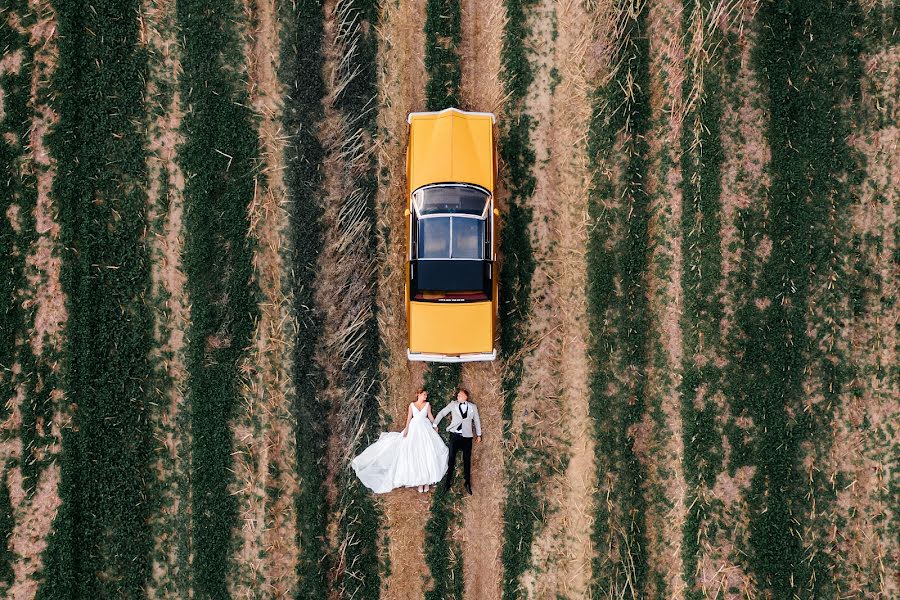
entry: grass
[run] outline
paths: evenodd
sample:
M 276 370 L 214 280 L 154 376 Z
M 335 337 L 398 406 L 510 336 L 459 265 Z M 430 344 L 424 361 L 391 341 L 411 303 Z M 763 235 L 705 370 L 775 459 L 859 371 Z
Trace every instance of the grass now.
M 301 483 L 297 497 L 297 544 L 300 550 L 297 571 L 299 579 L 298 599 L 318 600 L 327 596 L 327 575 L 330 565 L 325 543 L 327 519 L 321 508 L 326 503 L 324 458 L 326 453 L 327 425 L 325 409 L 319 399 L 321 387 L 319 370 L 314 359 L 316 348 L 321 338 L 321 317 L 317 314 L 314 290 L 317 260 L 322 248 L 322 207 L 320 203 L 324 151 L 316 135 L 316 126 L 324 116 L 323 102 L 324 94 L 322 43 L 324 15 L 319 0 L 305 0 L 297 4 L 283 4 L 281 19 L 284 41 L 281 54 L 281 79 L 287 83 L 283 122 L 285 130 L 294 133 L 287 144 L 285 180 L 290 201 L 290 263 L 292 273 L 293 309 L 299 324 L 292 360 L 294 391 L 293 408 L 297 423 L 305 424 L 296 431 L 298 477 Z
M 151 442 L 144 383 L 150 376 L 151 316 L 145 301 L 150 285 L 148 251 L 142 240 L 146 225 L 145 156 L 141 132 L 146 56 L 138 45 L 137 2 L 93 2 L 89 10 L 82 2 L 57 1 L 59 60 L 53 83 L 59 120 L 48 141 L 58 166 L 52 193 L 58 203 L 63 251 L 62 279 L 69 315 L 66 332 L 65 390 L 68 401 L 76 405 L 71 426 L 64 431 L 60 493 L 63 500 L 45 556 L 44 583 L 38 593 L 40 599 L 143 594 L 152 546 L 146 523 L 151 507 L 148 486 Z
M 537 3 L 533 0 L 507 0 L 506 5 L 507 15 L 501 52 L 501 75 L 507 99 L 500 140 L 500 156 L 506 169 L 508 196 L 499 248 L 504 259 L 500 269 L 500 355 L 506 366 L 502 380 L 504 439 L 510 442 L 516 394 L 522 379 L 524 364 L 522 353 L 530 307 L 531 284 L 535 263 L 529 232 L 532 215 L 528 202 L 535 190 L 535 154 L 531 142 L 532 117 L 525 111 L 525 101 L 534 76 L 527 39 L 530 34 L 527 11 Z M 502 593 L 505 599 L 520 598 L 519 581 L 530 565 L 532 543 L 541 505 L 534 489 L 541 478 L 538 457 L 529 446 L 526 431 L 506 465 L 507 480 L 502 557 L 503 570 Z
M 587 257 L 589 329 L 593 335 L 588 347 L 591 364 L 589 408 L 597 440 L 595 447 L 599 486 L 596 496 L 593 542 L 597 552 L 592 565 L 592 598 L 642 595 L 647 574 L 645 502 L 640 485 L 646 475 L 634 451 L 634 438 L 629 428 L 640 420 L 644 412 L 649 322 L 644 280 L 648 264 L 647 234 L 649 198 L 643 184 L 647 169 L 647 133 L 650 123 L 648 97 L 649 88 L 648 41 L 645 31 L 647 16 L 647 3 L 624 0 L 615 6 L 617 44 L 613 58 L 614 72 L 594 91 L 594 107 L 587 144 L 593 172 L 588 205 L 590 228 Z
M 203 599 L 228 597 L 226 580 L 230 562 L 231 536 L 237 517 L 236 499 L 230 494 L 232 435 L 229 423 L 240 400 L 238 365 L 249 342 L 257 314 L 257 291 L 253 284 L 247 207 L 253 196 L 257 172 L 258 142 L 245 86 L 232 66 L 242 64 L 242 50 L 234 26 L 240 14 L 237 3 L 218 3 L 205 0 L 184 0 L 177 3 L 177 18 L 183 42 L 181 94 L 185 107 L 183 126 L 185 141 L 178 155 L 185 177 L 185 227 L 184 264 L 187 292 L 192 304 L 186 356 L 193 439 L 192 510 L 194 593 Z
M 425 52 L 425 66 L 429 77 L 426 88 L 426 105 L 428 111 L 436 111 L 451 107 L 460 107 L 461 66 L 458 51 L 461 35 L 461 17 L 460 0 L 428 0 L 426 8 L 426 20 L 424 28 L 426 37 Z
M 858 7 L 849 3 L 775 2 L 760 6 L 760 41 L 753 61 L 768 81 L 771 120 L 768 134 L 772 150 L 769 218 L 760 231 L 772 238 L 772 254 L 758 281 L 758 296 L 773 301 L 766 311 L 748 303 L 735 316 L 747 338 L 737 343 L 742 364 L 729 376 L 733 396 L 754 420 L 757 433 L 753 453 L 757 467 L 751 486 L 750 561 L 759 586 L 776 597 L 822 597 L 834 593 L 834 567 L 827 553 L 814 551 L 802 534 L 805 527 L 816 525 L 811 496 L 815 497 L 815 511 L 828 513 L 829 495 L 827 482 L 814 481 L 811 493 L 798 460 L 805 440 L 829 440 L 832 413 L 851 374 L 837 352 L 834 363 L 819 354 L 818 340 L 807 336 L 807 308 L 816 275 L 832 274 L 838 291 L 847 281 L 834 257 L 847 249 L 839 248 L 836 216 L 846 212 L 852 200 L 848 184 L 854 181 L 855 160 L 845 141 L 850 130 L 839 106 L 844 99 L 858 100 L 859 42 L 853 34 L 859 24 Z M 824 403 L 805 402 L 804 378 L 811 369 L 821 384 Z M 825 311 L 835 310 L 831 300 L 826 300 Z
M 425 600 L 463 600 L 463 574 L 462 552 L 460 544 L 452 539 L 450 529 L 454 520 L 460 518 L 458 507 L 462 497 L 459 491 L 460 474 L 456 473 L 455 486 L 449 493 L 444 493 L 441 482 L 434 493 L 429 518 L 425 526 L 425 562 L 429 569 L 433 585 L 431 589 L 425 591 Z M 461 369 L 459 364 L 431 364 L 425 374 L 424 387 L 428 393 L 433 412 L 435 415 L 454 399 L 460 376 Z M 457 462 L 457 471 L 462 471 L 461 458 Z

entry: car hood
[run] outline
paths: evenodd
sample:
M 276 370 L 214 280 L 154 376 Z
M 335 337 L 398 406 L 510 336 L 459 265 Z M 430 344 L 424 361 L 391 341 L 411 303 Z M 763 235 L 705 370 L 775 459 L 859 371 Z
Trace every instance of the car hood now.
M 451 108 L 439 113 L 413 114 L 410 119 L 409 162 L 408 178 L 411 192 L 424 185 L 436 183 L 466 183 L 478 185 L 493 193 L 494 180 L 493 155 L 493 120 L 489 114 L 479 113 L 464 113 Z
M 491 352 L 493 348 L 493 306 L 491 301 L 477 302 L 421 302 L 411 301 L 409 315 L 409 348 L 411 352 L 450 355 Z

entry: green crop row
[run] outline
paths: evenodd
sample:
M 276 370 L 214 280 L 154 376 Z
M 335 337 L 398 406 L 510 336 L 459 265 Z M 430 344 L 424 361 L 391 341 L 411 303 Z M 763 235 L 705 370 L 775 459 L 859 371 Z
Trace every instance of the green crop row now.
M 458 51 L 461 35 L 461 15 L 460 0 L 428 0 L 426 10 L 426 20 L 424 28 L 426 36 L 425 53 L 425 65 L 428 76 L 426 91 L 426 109 L 432 111 L 461 106 L 461 66 Z
M 346 117 L 348 133 L 362 132 L 363 140 L 374 140 L 377 134 L 377 75 L 376 58 L 379 9 L 376 0 L 343 0 L 335 9 L 339 14 L 336 35 L 346 41 L 350 54 L 342 60 L 340 79 L 346 84 L 333 105 Z M 346 465 L 339 465 L 340 471 L 336 479 L 339 495 L 334 511 L 339 515 L 338 538 L 346 543 L 341 558 L 341 570 L 334 585 L 344 598 L 371 600 L 379 598 L 381 583 L 381 563 L 379 553 L 379 536 L 381 532 L 381 510 L 369 492 Z M 361 411 L 358 417 L 361 429 L 353 455 L 377 438 L 380 428 L 379 405 L 376 396 L 376 383 L 380 366 L 380 342 L 373 288 L 368 300 L 373 307 L 361 335 L 346 347 L 346 355 L 341 357 L 346 390 L 361 390 L 361 397 L 354 399 Z M 377 236 L 375 202 L 377 193 L 377 165 L 375 152 L 361 152 L 361 163 L 346 166 L 353 179 L 352 186 L 363 200 L 360 219 L 368 223 L 368 237 L 364 240 L 366 256 L 373 262 L 377 251 Z
M 141 130 L 146 57 L 138 42 L 138 2 L 85 2 L 63 0 L 54 4 L 58 22 L 59 59 L 53 82 L 58 122 L 48 141 L 58 167 L 51 194 L 58 204 L 63 251 L 61 276 L 69 316 L 65 333 L 64 389 L 74 411 L 71 427 L 63 433 L 60 493 L 62 501 L 45 556 L 44 582 L 38 598 L 82 598 L 142 595 L 147 577 L 152 544 L 146 524 L 151 505 L 149 464 L 152 440 L 147 415 L 148 391 L 145 384 L 152 372 L 148 357 L 152 342 L 150 308 L 146 302 L 150 285 L 148 250 L 143 240 L 146 226 L 145 155 Z
M 425 592 L 425 600 L 463 600 L 463 568 L 461 548 L 458 542 L 452 540 L 450 527 L 454 519 L 459 518 L 460 512 L 458 508 L 462 496 L 458 490 L 461 477 L 457 474 L 454 489 L 446 494 L 440 486 L 434 493 L 429 517 L 425 527 L 425 561 L 430 571 L 433 587 Z M 455 399 L 455 393 L 459 384 L 461 369 L 459 364 L 431 364 L 426 371 L 423 385 L 428 392 L 434 415 L 440 411 L 451 401 Z M 458 459 L 456 469 L 461 471 L 461 461 Z
M 499 301 L 501 314 L 500 351 L 506 367 L 502 380 L 504 439 L 510 442 L 516 394 L 523 375 L 524 361 L 520 354 L 524 341 L 530 304 L 531 282 L 535 264 L 529 231 L 533 213 L 528 203 L 534 192 L 536 183 L 534 174 L 535 156 L 531 141 L 532 117 L 525 111 L 525 100 L 534 77 L 527 40 L 530 35 L 528 9 L 536 4 L 535 0 L 506 0 L 507 17 L 501 51 L 502 79 L 507 98 L 499 148 L 509 190 L 500 241 L 502 263 L 500 273 L 501 281 Z M 503 570 L 502 593 L 504 599 L 520 598 L 520 578 L 530 565 L 532 543 L 537 522 L 541 513 L 536 487 L 540 479 L 542 458 L 533 455 L 537 450 L 529 446 L 528 433 L 524 432 L 505 468 L 507 481 L 502 554 Z
M 253 197 L 259 151 L 255 125 L 242 76 L 234 66 L 243 64 L 242 49 L 235 27 L 241 12 L 237 2 L 214 2 L 207 0 L 185 0 L 177 2 L 176 15 L 183 45 L 180 87 L 185 114 L 183 121 L 184 143 L 178 155 L 185 178 L 185 227 L 184 264 L 187 292 L 192 304 L 190 329 L 187 333 L 186 362 L 193 437 L 192 494 L 193 569 L 195 594 L 202 598 L 227 598 L 227 580 L 232 544 L 231 535 L 237 519 L 236 499 L 228 492 L 232 476 L 232 437 L 230 422 L 239 403 L 239 364 L 249 343 L 257 314 L 258 293 L 252 278 L 252 249 L 248 236 L 248 206 Z
M 695 585 L 699 552 L 699 535 L 708 507 L 698 492 L 698 487 L 712 488 L 717 474 L 722 468 L 721 441 L 716 424 L 716 406 L 710 401 L 700 407 L 695 400 L 701 387 L 706 385 L 705 398 L 712 398 L 722 387 L 723 370 L 713 360 L 698 365 L 694 357 L 720 345 L 719 334 L 724 305 L 718 287 L 722 274 L 720 228 L 721 168 L 723 158 L 720 125 L 723 107 L 721 79 L 722 65 L 703 56 L 691 57 L 686 62 L 683 96 L 687 102 L 697 86 L 699 94 L 684 118 L 681 154 L 683 204 L 681 221 L 682 239 L 684 311 L 682 321 L 684 353 L 682 382 L 680 387 L 684 453 L 683 469 L 689 488 L 685 503 L 689 507 L 682 542 L 682 555 L 688 597 L 699 599 L 702 595 Z M 694 4 L 684 15 L 684 31 L 694 31 L 693 24 L 708 22 L 714 2 Z M 709 46 L 717 46 L 718 39 L 704 41 Z
M 647 574 L 644 498 L 640 487 L 645 475 L 634 450 L 634 439 L 629 429 L 642 418 L 646 399 L 645 387 L 649 323 L 645 281 L 648 259 L 647 235 L 649 199 L 643 183 L 647 170 L 649 115 L 649 70 L 646 3 L 637 3 L 639 10 L 631 11 L 633 2 L 623 0 L 615 5 L 621 36 L 610 64 L 619 65 L 613 77 L 594 92 L 588 147 L 593 172 L 588 202 L 590 228 L 587 257 L 591 373 L 590 380 L 590 412 L 596 435 L 595 458 L 600 483 L 595 499 L 595 516 L 592 537 L 597 552 L 592 565 L 592 597 L 641 596 Z
M 459 0 L 428 0 L 426 10 L 425 35 L 425 64 L 428 80 L 426 87 L 426 109 L 432 111 L 461 106 L 461 68 L 458 50 L 461 34 L 461 9 Z M 461 496 L 456 492 L 445 494 L 440 487 L 434 494 L 429 518 L 425 527 L 425 561 L 434 584 L 432 589 L 425 592 L 427 600 L 462 599 L 463 571 L 461 549 L 458 543 L 452 540 L 450 528 L 453 520 L 459 516 L 459 511 L 454 508 Z M 435 414 L 454 398 L 456 389 L 460 382 L 461 370 L 458 364 L 433 364 L 427 366 L 424 377 L 424 386 L 427 391 Z M 452 574 L 459 575 L 453 580 Z
M 772 154 L 768 217 L 759 229 L 773 242 L 770 257 L 757 282 L 757 295 L 772 302 L 767 309 L 750 302 L 738 310 L 735 318 L 744 336 L 735 342 L 737 355 L 743 358 L 728 378 L 735 404 L 752 417 L 757 435 L 752 450 L 756 471 L 751 483 L 750 562 L 759 586 L 777 597 L 819 597 L 835 595 L 833 557 L 825 552 L 811 552 L 811 541 L 799 533 L 818 524 L 811 512 L 814 500 L 817 515 L 828 514 L 833 487 L 816 475 L 810 484 L 800 462 L 803 442 L 830 439 L 832 414 L 853 373 L 838 349 L 826 358 L 820 349 L 819 340 L 807 335 L 807 318 L 820 319 L 807 313 L 814 282 L 829 273 L 833 278 L 834 290 L 821 307 L 832 318 L 840 296 L 846 296 L 848 279 L 836 257 L 850 249 L 841 247 L 841 218 L 853 201 L 851 189 L 857 183 L 856 160 L 846 143 L 850 126 L 841 112 L 843 103 L 858 103 L 860 41 L 855 35 L 862 17 L 855 2 L 798 1 L 761 4 L 754 64 L 767 80 L 770 121 L 768 135 Z M 805 403 L 804 379 L 811 371 L 818 380 L 825 400 L 818 403 Z
M 292 376 L 295 392 L 293 411 L 297 422 L 304 425 L 296 430 L 297 466 L 300 486 L 297 498 L 297 544 L 300 550 L 297 571 L 299 579 L 298 599 L 318 600 L 327 596 L 328 555 L 325 547 L 327 515 L 321 508 L 326 505 L 324 459 L 326 454 L 327 426 L 325 407 L 320 404 L 321 379 L 315 358 L 316 349 L 321 339 L 321 319 L 316 310 L 314 287 L 318 257 L 322 248 L 322 166 L 324 151 L 316 133 L 316 126 L 324 117 L 323 100 L 325 94 L 322 47 L 324 17 L 320 0 L 303 0 L 298 3 L 284 3 L 280 17 L 282 26 L 281 79 L 286 85 L 283 122 L 285 131 L 291 134 L 285 153 L 285 180 L 290 201 L 289 259 L 292 274 L 293 310 L 298 321 L 299 331 L 292 353 Z

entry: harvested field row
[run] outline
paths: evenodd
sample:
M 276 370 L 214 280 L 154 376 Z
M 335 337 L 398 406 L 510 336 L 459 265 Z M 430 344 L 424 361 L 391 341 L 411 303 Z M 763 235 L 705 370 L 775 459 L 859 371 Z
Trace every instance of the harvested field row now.
M 378 392 L 384 430 L 400 430 L 415 391 L 423 382 L 423 365 L 409 362 L 406 356 L 407 342 L 405 309 L 402 294 L 406 272 L 406 255 L 397 248 L 406 243 L 406 221 L 404 215 L 406 188 L 406 162 L 407 114 L 424 108 L 427 77 L 424 59 L 426 1 L 384 2 L 380 23 L 378 58 L 378 85 L 379 91 L 378 138 L 379 188 L 376 208 L 378 232 L 377 289 L 378 321 L 382 353 Z M 387 494 L 383 501 L 385 533 L 383 547 L 387 566 L 381 597 L 389 599 L 421 599 L 430 571 L 425 559 L 425 530 L 431 498 L 410 489 Z M 435 409 L 438 405 L 436 393 L 430 399 Z
M 461 546 L 462 560 L 465 565 L 463 597 L 499 597 L 502 576 L 502 506 L 504 498 L 502 431 L 502 404 L 500 386 L 503 364 L 469 363 L 462 366 L 460 379 L 461 385 L 467 388 L 478 405 L 484 436 L 472 453 L 472 479 L 475 495 L 463 497 L 457 538 Z M 466 0 L 461 3 L 461 39 L 459 47 L 462 77 L 460 93 L 462 107 L 470 110 L 494 112 L 501 121 L 504 117 L 502 107 L 501 50 L 505 13 L 503 0 Z M 503 211 L 503 175 L 501 171 L 494 191 Z M 499 253 L 502 263 L 502 248 Z
M 238 542 L 229 584 L 232 597 L 250 597 L 262 590 L 276 598 L 297 596 L 298 551 L 296 542 L 298 478 L 295 432 L 299 429 L 291 402 L 294 392 L 290 363 L 297 328 L 292 315 L 287 263 L 289 255 L 283 243 L 288 231 L 287 193 L 282 168 L 285 158 L 285 139 L 282 133 L 284 88 L 278 76 L 282 32 L 275 2 L 243 2 L 243 10 L 248 22 L 243 33 L 244 53 L 247 63 L 248 96 L 256 118 L 260 154 L 253 198 L 248 208 L 249 234 L 253 243 L 253 279 L 260 292 L 259 314 L 248 351 L 241 364 L 243 404 L 232 422 L 234 440 L 233 467 L 236 479 L 234 493 L 238 500 L 239 521 L 232 535 Z
M 179 88 L 180 52 L 175 37 L 176 6 L 174 1 L 156 2 L 145 0 L 140 9 L 141 41 L 147 53 L 148 71 L 146 90 L 148 142 L 147 146 L 148 222 L 151 264 L 154 347 L 151 354 L 154 360 L 153 395 L 150 415 L 155 441 L 153 468 L 160 499 L 148 519 L 154 544 L 150 580 L 147 586 L 148 596 L 158 598 L 185 596 L 190 593 L 191 507 L 190 467 L 191 463 L 191 413 L 184 401 L 186 384 L 185 335 L 189 321 L 189 301 L 185 291 L 186 278 L 182 264 L 184 240 L 184 175 L 176 159 L 178 147 L 184 141 L 179 130 L 182 117 Z
M 323 376 L 324 388 L 320 401 L 324 403 L 328 430 L 325 489 L 328 509 L 327 537 L 329 548 L 328 597 L 353 598 L 378 598 L 381 588 L 380 507 L 348 467 L 350 459 L 376 438 L 381 426 L 376 384 L 380 363 L 376 296 L 375 260 L 376 252 L 375 205 L 377 186 L 375 139 L 378 114 L 375 70 L 378 11 L 374 1 L 340 0 L 324 3 L 325 14 L 323 48 L 325 81 L 324 118 L 318 131 L 324 152 L 323 175 L 322 251 L 317 260 L 314 303 L 322 315 L 322 335 L 315 351 L 315 360 Z
M 529 92 L 535 77 L 531 56 L 539 42 L 529 43 L 530 21 L 551 24 L 533 2 L 514 0 L 506 3 L 506 22 L 504 26 L 501 75 L 506 98 L 502 119 L 499 150 L 504 169 L 503 178 L 507 181 L 500 241 L 501 266 L 500 271 L 500 354 L 504 364 L 501 388 L 503 401 L 504 475 L 506 482 L 506 500 L 503 507 L 503 598 L 519 598 L 520 579 L 529 566 L 536 522 L 543 520 L 539 485 L 548 471 L 550 457 L 538 440 L 533 439 L 529 425 L 550 415 L 543 415 L 542 398 L 518 398 L 529 353 L 528 342 L 531 301 L 531 283 L 535 268 L 534 251 L 530 228 L 534 211 L 532 200 L 537 182 L 535 175 L 535 154 L 531 131 L 536 122 L 532 114 L 535 108 L 533 98 L 544 98 L 546 91 L 541 89 L 531 98 Z M 538 80 L 537 85 L 544 89 L 546 82 Z M 551 326 L 544 320 L 539 326 Z M 546 390 L 535 390 L 537 396 Z

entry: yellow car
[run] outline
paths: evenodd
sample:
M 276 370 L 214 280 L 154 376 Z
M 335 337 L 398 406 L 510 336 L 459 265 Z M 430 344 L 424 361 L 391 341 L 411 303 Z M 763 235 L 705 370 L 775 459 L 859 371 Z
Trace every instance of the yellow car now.
M 446 362 L 489 361 L 495 359 L 494 334 L 498 317 L 497 280 L 498 269 L 495 260 L 494 218 L 499 214 L 494 207 L 493 196 L 497 163 L 493 137 L 494 114 L 466 112 L 450 108 L 442 111 L 412 113 L 408 116 L 409 138 L 407 154 L 408 208 L 408 263 L 406 283 L 406 302 L 408 329 L 408 359 L 414 361 Z

